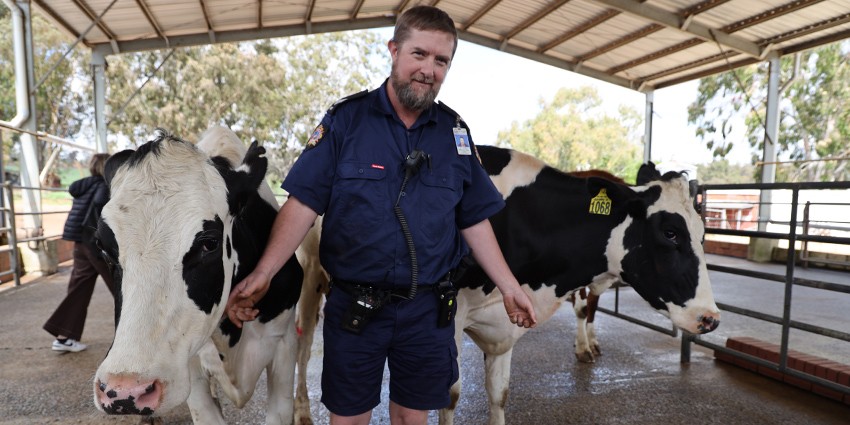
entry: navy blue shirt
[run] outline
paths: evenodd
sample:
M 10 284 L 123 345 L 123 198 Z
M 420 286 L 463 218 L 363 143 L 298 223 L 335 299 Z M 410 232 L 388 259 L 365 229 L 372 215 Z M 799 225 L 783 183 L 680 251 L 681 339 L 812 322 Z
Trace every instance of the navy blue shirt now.
M 390 286 L 411 286 L 411 264 L 408 246 L 393 208 L 397 199 L 412 235 L 417 257 L 420 284 L 436 283 L 469 251 L 459 231 L 489 218 L 504 206 L 504 201 L 480 163 L 471 138 L 467 138 L 473 155 L 459 155 L 452 129 L 466 124 L 447 107 L 436 104 L 424 111 L 409 130 L 391 107 L 385 83 L 379 89 L 344 99 L 329 110 L 309 140 L 305 149 L 282 184 L 284 190 L 324 217 L 320 248 L 320 261 L 331 276 L 338 279 Z M 409 181 L 403 195 L 399 198 L 404 176 L 404 158 L 415 149 L 423 151 L 431 157 Z

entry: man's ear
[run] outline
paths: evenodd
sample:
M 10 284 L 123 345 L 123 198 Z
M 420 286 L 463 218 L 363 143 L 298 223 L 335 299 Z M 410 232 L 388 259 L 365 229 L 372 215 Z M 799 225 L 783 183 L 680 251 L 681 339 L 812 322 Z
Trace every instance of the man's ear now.
M 399 46 L 397 42 L 393 39 L 390 39 L 387 44 L 388 50 L 391 56 L 392 61 L 394 61 L 397 59 L 397 55 Z

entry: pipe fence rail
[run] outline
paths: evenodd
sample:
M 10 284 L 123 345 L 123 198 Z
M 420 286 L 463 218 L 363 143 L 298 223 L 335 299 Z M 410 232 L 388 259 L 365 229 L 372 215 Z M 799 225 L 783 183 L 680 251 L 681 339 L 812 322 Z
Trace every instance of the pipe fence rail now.
M 44 192 L 61 192 L 68 193 L 66 188 L 34 187 L 15 185 L 10 182 L 2 182 L 2 205 L 0 205 L 0 238 L 6 243 L 0 246 L 0 254 L 9 253 L 9 269 L 0 271 L 0 276 L 14 275 L 14 286 L 20 286 L 23 269 L 20 260 L 20 251 L 19 244 L 28 243 L 31 249 L 37 249 L 44 241 L 61 238 L 61 232 L 57 234 L 37 234 L 19 238 L 16 217 L 31 216 L 39 216 L 43 218 L 45 215 L 62 214 L 68 214 L 70 207 L 66 210 L 30 212 L 18 212 L 15 207 L 15 191 L 24 190 L 36 190 Z M 36 233 L 43 233 L 43 227 Z
M 850 269 L 850 261 L 810 256 L 811 244 L 817 243 L 850 251 L 850 227 L 847 220 L 850 215 L 850 182 L 805 182 L 797 183 L 700 185 L 696 206 L 706 224 L 705 234 L 785 241 L 788 245 L 784 260 L 785 274 L 780 274 L 708 263 L 709 270 L 783 284 L 782 311 L 780 316 L 763 313 L 746 307 L 717 302 L 720 310 L 781 326 L 779 362 L 773 362 L 752 356 L 710 341 L 706 337 L 684 333 L 681 337 L 681 362 L 690 362 L 691 344 L 695 344 L 745 360 L 775 371 L 849 395 L 849 387 L 788 367 L 789 335 L 792 329 L 839 341 L 850 342 L 850 333 L 793 319 L 790 314 L 794 298 L 793 287 L 805 287 L 837 294 L 850 294 L 850 285 L 846 284 L 796 277 L 795 272 L 798 262 L 805 266 L 815 263 L 832 264 Z M 747 230 L 741 227 L 758 228 L 758 214 L 748 214 L 753 219 L 745 220 L 739 217 L 731 221 L 748 225 L 722 229 L 721 220 L 706 216 L 723 209 L 725 205 L 738 210 L 742 208 L 772 208 L 771 214 L 765 230 Z M 599 308 L 602 312 L 675 337 L 677 333 L 675 329 L 667 329 L 622 313 L 619 304 L 619 286 L 616 286 L 615 310 Z M 751 197 L 754 190 L 772 192 L 766 203 L 757 198 L 753 201 L 712 198 L 713 192 L 723 191 L 725 196 L 738 191 L 747 191 Z M 778 191 L 783 191 L 782 197 L 789 200 L 776 200 Z M 814 214 L 816 208 L 829 213 Z M 801 197 L 814 199 L 801 201 Z M 843 191 L 838 196 L 833 191 Z M 850 282 L 850 271 L 846 281 Z

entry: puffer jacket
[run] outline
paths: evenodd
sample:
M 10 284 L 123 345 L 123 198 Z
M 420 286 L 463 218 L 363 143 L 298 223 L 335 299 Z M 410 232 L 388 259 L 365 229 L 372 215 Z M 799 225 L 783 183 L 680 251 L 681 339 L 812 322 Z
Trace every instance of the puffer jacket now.
M 66 220 L 63 233 L 63 239 L 78 242 L 82 242 L 82 225 L 90 204 L 94 203 L 94 206 L 99 214 L 103 207 L 109 200 L 109 189 L 103 177 L 99 176 L 91 176 L 73 182 L 69 187 L 69 193 L 74 198 L 71 209 Z

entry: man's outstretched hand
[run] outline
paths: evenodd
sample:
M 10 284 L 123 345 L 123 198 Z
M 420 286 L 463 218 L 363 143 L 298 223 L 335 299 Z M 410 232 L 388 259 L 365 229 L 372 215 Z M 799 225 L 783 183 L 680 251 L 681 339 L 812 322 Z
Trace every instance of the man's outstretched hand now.
M 515 291 L 506 291 L 502 293 L 504 306 L 511 322 L 520 327 L 529 328 L 535 327 L 537 323 L 536 317 L 532 303 L 529 297 L 521 288 L 517 287 Z
M 242 328 L 243 322 L 255 320 L 260 311 L 255 308 L 256 303 L 265 295 L 269 288 L 270 282 L 270 278 L 262 273 L 255 271 L 242 280 L 231 292 L 226 305 L 226 313 L 228 317 L 238 328 Z

